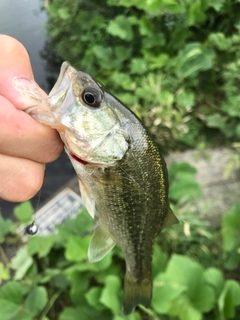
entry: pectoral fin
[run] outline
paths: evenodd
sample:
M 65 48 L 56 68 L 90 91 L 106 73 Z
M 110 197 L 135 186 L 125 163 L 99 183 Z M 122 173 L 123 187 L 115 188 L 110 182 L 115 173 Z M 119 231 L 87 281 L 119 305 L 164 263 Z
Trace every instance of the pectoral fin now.
M 112 250 L 116 243 L 114 239 L 113 239 L 108 231 L 98 222 L 97 225 L 96 229 L 94 231 L 88 250 L 88 258 L 90 262 L 96 262 L 100 260 Z
M 166 228 L 164 227 L 169 227 L 173 224 L 175 224 L 179 222 L 178 220 L 172 211 L 170 207 L 169 208 L 168 213 L 165 220 L 163 227 Z

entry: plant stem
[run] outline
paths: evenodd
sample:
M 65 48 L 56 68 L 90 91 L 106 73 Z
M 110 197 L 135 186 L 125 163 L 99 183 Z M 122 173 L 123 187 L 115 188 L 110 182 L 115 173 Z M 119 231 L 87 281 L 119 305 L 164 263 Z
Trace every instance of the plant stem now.
M 40 317 L 39 320 L 41 320 L 46 316 L 53 305 L 54 303 L 60 295 L 62 292 L 62 290 L 57 291 L 54 295 L 53 295 L 49 301 L 49 303 L 47 304 Z

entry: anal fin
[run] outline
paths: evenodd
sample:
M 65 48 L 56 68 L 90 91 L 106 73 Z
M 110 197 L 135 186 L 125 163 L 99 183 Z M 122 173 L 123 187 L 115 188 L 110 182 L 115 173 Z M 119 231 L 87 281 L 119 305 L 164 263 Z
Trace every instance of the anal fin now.
M 112 250 L 116 243 L 114 239 L 113 239 L 108 231 L 101 225 L 99 221 L 98 221 L 91 240 L 89 245 L 88 252 L 88 258 L 90 262 L 96 262 L 102 259 L 103 258 Z
M 164 227 L 169 227 L 173 224 L 177 224 L 179 222 L 177 218 L 174 214 L 170 207 L 169 207 L 167 216 L 166 216 L 163 227 L 166 228 Z

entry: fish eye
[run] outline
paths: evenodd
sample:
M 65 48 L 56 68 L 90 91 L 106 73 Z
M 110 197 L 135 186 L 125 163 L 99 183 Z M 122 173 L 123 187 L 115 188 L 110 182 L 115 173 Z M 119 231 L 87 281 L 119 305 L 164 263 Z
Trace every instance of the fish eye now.
M 84 90 L 82 93 L 82 98 L 85 103 L 89 106 L 94 107 L 100 107 L 102 100 L 102 92 L 95 88 L 89 87 L 85 89 Z

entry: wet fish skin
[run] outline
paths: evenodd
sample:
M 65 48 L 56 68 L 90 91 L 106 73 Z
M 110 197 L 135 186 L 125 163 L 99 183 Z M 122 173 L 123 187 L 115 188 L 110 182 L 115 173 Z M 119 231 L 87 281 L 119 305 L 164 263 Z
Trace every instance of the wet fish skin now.
M 146 307 L 150 307 L 152 292 L 152 281 L 151 268 L 153 248 L 155 237 L 164 227 L 177 221 L 169 207 L 168 194 L 168 176 L 165 162 L 146 130 L 138 118 L 116 98 L 106 91 L 104 87 L 88 75 L 77 71 L 66 63 L 64 63 L 58 80 L 47 99 L 43 99 L 40 104 L 29 108 L 27 112 L 38 121 L 51 126 L 58 130 L 65 145 L 65 149 L 73 165 L 78 176 L 81 195 L 86 208 L 95 221 L 95 228 L 89 247 L 88 257 L 91 262 L 100 260 L 118 243 L 123 251 L 126 263 L 126 272 L 124 285 L 123 308 L 125 314 L 130 314 L 139 303 Z M 88 105 L 83 100 L 83 93 L 86 88 L 90 88 L 99 95 L 100 103 L 96 108 Z

